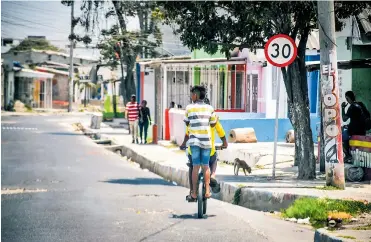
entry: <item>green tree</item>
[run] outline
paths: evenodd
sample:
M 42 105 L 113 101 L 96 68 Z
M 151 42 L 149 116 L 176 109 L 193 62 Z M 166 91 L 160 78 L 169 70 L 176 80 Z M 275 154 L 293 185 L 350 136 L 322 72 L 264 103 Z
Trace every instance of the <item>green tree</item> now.
M 279 33 L 290 35 L 294 39 L 299 38 L 298 55 L 294 62 L 286 68 L 281 68 L 288 97 L 289 117 L 295 132 L 295 161 L 299 169 L 298 179 L 315 179 L 315 162 L 312 132 L 310 126 L 310 119 L 309 104 L 305 63 L 305 53 L 308 37 L 312 30 L 317 28 L 317 1 L 212 1 L 167 1 L 158 3 L 161 8 L 159 14 L 168 23 L 173 23 L 177 25 L 175 32 L 179 34 L 182 42 L 192 50 L 203 49 L 212 55 L 220 48 L 229 58 L 231 49 L 236 47 L 254 49 L 263 48 L 268 38 Z M 337 28 L 342 27 L 340 20 L 359 13 L 366 6 L 366 2 L 344 2 L 335 3 Z
M 107 30 L 103 30 L 101 33 L 104 39 L 96 46 L 100 49 L 103 61 L 113 68 L 116 68 L 118 64 L 125 65 L 127 74 L 121 83 L 121 90 L 125 102 L 129 101 L 132 94 L 136 92 L 134 80 L 134 74 L 135 62 L 138 55 L 142 55 L 142 57 L 154 57 L 157 55 L 155 48 L 161 45 L 162 41 L 161 33 L 158 27 L 159 21 L 152 12 L 155 11 L 155 3 L 148 1 L 98 1 L 82 0 L 80 9 L 84 12 L 80 18 L 80 22 L 85 28 L 87 32 L 91 32 L 98 23 L 98 17 L 103 11 L 106 18 L 116 18 L 118 23 Z M 140 31 L 129 31 L 127 28 L 127 17 L 137 17 L 139 21 Z M 115 45 L 120 42 L 120 55 L 118 59 L 115 55 Z
M 50 42 L 44 39 L 28 38 L 27 38 L 22 41 L 21 41 L 19 45 L 12 48 L 11 49 L 10 51 L 28 51 L 33 49 L 38 50 L 44 50 L 59 51 L 59 48 L 51 44 L 50 43 Z

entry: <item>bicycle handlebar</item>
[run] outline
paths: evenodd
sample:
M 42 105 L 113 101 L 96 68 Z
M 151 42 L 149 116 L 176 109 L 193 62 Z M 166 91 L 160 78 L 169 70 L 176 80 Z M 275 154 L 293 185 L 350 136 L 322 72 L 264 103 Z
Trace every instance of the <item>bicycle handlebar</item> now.
M 217 145 L 219 146 L 215 146 L 215 150 L 223 150 L 227 148 L 221 145 Z M 179 149 L 181 150 L 185 150 L 188 148 L 186 147 L 181 147 L 180 145 Z

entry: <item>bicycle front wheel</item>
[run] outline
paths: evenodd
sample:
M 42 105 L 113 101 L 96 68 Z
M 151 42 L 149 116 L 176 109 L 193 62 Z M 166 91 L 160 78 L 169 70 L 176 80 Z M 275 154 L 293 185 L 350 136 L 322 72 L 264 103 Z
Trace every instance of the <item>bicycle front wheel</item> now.
M 206 214 L 207 208 L 207 200 L 209 200 L 205 197 L 206 191 L 205 185 L 204 182 L 202 188 L 202 192 L 203 198 L 202 196 L 203 202 L 203 214 Z
M 198 209 L 198 218 L 203 218 L 203 191 L 204 193 L 203 188 L 203 183 L 204 182 L 200 181 L 198 187 L 197 195 Z

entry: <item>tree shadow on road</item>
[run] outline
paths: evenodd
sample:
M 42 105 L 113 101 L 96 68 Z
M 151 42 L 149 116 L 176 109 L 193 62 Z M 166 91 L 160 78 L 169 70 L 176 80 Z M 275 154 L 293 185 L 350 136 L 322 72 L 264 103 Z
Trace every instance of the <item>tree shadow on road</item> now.
M 185 220 L 190 219 L 199 219 L 197 214 L 180 214 L 182 215 L 171 214 L 169 217 L 169 218 Z M 203 218 L 204 219 L 210 218 L 212 217 L 216 217 L 216 215 L 209 215 L 205 214 Z
M 139 185 L 160 185 L 171 186 L 175 186 L 175 185 L 169 182 L 159 178 L 136 178 L 134 179 L 111 179 L 104 181 L 100 181 L 102 182 L 116 184 Z

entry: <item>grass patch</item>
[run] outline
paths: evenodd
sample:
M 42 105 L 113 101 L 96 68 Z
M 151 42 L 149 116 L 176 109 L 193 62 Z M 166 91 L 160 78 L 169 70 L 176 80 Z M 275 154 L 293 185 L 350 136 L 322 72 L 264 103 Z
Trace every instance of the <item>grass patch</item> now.
M 257 165 L 253 168 L 258 169 L 264 169 L 265 168 L 264 165 Z
M 26 111 L 28 112 L 32 112 L 33 110 L 31 106 L 27 104 L 25 104 Z
M 352 236 L 342 235 L 337 236 L 342 238 L 349 239 L 356 239 L 356 238 Z
M 369 224 L 368 225 L 360 226 L 352 229 L 355 230 L 371 230 L 371 224 Z
M 316 187 L 315 188 L 315 189 L 322 190 L 340 190 L 342 189 L 332 186 L 318 186 Z
M 311 222 L 313 226 L 317 228 L 324 227 L 327 222 L 327 218 L 332 215 L 345 215 L 341 217 L 346 220 L 350 217 L 344 216 L 348 214 L 355 216 L 364 213 L 371 212 L 371 203 L 361 201 L 349 200 L 330 199 L 308 198 L 299 198 L 287 209 L 282 211 L 282 216 L 285 218 L 290 218 L 303 219 L 309 217 Z
M 239 204 L 241 196 L 242 191 L 242 187 L 241 187 L 237 189 L 234 195 L 234 196 L 232 204 L 237 205 Z

